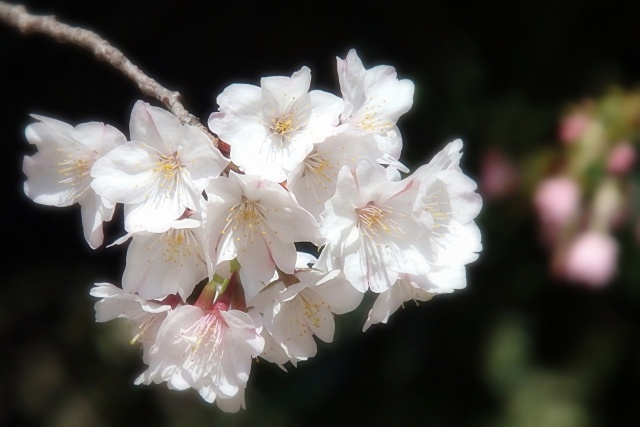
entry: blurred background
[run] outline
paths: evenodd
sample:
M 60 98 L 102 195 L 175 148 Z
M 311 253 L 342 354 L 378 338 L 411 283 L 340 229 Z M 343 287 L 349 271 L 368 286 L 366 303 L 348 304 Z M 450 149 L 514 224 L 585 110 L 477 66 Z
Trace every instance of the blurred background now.
M 636 10 L 625 1 L 572 0 L 423 2 L 418 6 L 403 1 L 295 2 L 95 1 L 34 0 L 24 2 L 33 13 L 56 15 L 62 21 L 97 31 L 164 86 L 181 91 L 187 108 L 204 121 L 216 109 L 215 98 L 231 82 L 258 84 L 261 76 L 288 75 L 307 64 L 313 72 L 312 87 L 339 94 L 334 59 L 356 48 L 366 67 L 388 63 L 416 84 L 414 108 L 398 122 L 405 142 L 403 160 L 413 168 L 427 161 L 448 142 L 459 137 L 465 141 L 463 169 L 479 183 L 485 205 L 478 220 L 485 247 L 479 259 L 468 267 L 468 288 L 416 306 L 410 302 L 386 324 L 361 332 L 370 300 L 360 310 L 338 318 L 334 344 L 319 346 L 319 355 L 287 373 L 264 361 L 254 364 L 246 395 L 247 410 L 229 415 L 202 401 L 195 391 L 173 392 L 162 386 L 138 387 L 132 381 L 143 370 L 138 347 L 129 345 L 128 329 L 121 323 L 96 324 L 89 290 L 95 281 L 118 283 L 124 266 L 124 249 L 89 250 L 81 234 L 79 208 L 51 208 L 34 204 L 23 194 L 22 158 L 34 152 L 23 136 L 31 112 L 71 122 L 104 121 L 126 132 L 133 103 L 142 97 L 131 82 L 81 49 L 36 35 L 24 36 L 0 23 L 0 85 L 3 207 L 0 224 L 3 247 L 0 307 L 0 424 L 8 426 L 286 426 L 395 425 L 513 427 L 640 426 L 640 319 L 639 204 L 640 173 L 635 161 L 640 135 L 640 49 Z M 121 236 L 121 216 L 107 227 L 107 239 Z

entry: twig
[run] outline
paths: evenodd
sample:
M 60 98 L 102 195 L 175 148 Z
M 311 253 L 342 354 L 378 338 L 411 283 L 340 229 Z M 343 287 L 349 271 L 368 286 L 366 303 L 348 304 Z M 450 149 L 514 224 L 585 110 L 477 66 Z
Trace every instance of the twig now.
M 58 42 L 74 44 L 90 51 L 99 59 L 109 64 L 121 72 L 135 83 L 143 94 L 155 98 L 161 102 L 184 124 L 196 126 L 208 136 L 217 148 L 219 140 L 193 115 L 181 104 L 179 92 L 169 90 L 147 75 L 135 65 L 121 52 L 97 34 L 88 30 L 69 26 L 56 20 L 54 16 L 36 16 L 29 13 L 23 5 L 12 5 L 0 0 L 0 21 L 17 28 L 22 34 L 40 33 L 53 38 Z

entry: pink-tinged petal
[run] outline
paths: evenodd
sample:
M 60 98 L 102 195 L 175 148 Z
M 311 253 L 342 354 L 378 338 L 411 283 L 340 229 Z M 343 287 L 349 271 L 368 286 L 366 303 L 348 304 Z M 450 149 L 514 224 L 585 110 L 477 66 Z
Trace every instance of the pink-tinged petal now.
M 232 147 L 232 154 L 238 159 L 242 157 L 246 150 L 247 144 L 259 147 L 267 139 L 269 132 L 262 123 L 253 116 L 226 116 L 222 119 L 218 117 L 220 113 L 214 113 L 209 121 L 209 125 L 213 132 Z
M 76 203 L 77 190 L 72 186 L 61 183 L 60 180 L 63 178 L 57 169 L 53 169 L 49 160 L 43 157 L 42 153 L 39 152 L 31 157 L 25 156 L 23 162 L 23 172 L 28 178 L 24 185 L 24 190 L 26 195 L 37 203 L 45 205 L 62 207 L 71 205 Z
M 195 127 L 189 126 L 183 127 L 183 146 L 179 154 L 179 159 L 193 188 L 200 192 L 204 189 L 210 180 L 219 175 L 229 163 L 228 159 L 224 158 L 218 149 L 214 147 L 208 137 L 201 131 Z
M 99 298 L 105 298 L 113 296 L 122 293 L 122 289 L 121 289 L 114 285 L 109 283 L 95 283 L 93 289 L 92 287 L 90 291 L 90 295 Z
M 317 237 L 317 223 L 311 214 L 298 205 L 288 192 L 278 184 L 255 176 L 230 173 L 230 179 L 235 180 L 240 184 L 247 198 L 255 202 L 266 223 L 280 241 L 289 243 L 297 241 L 315 241 Z
M 257 333 L 255 323 L 251 317 L 247 313 L 236 310 L 230 310 L 228 311 L 221 311 L 220 313 L 229 327 L 231 328 L 230 334 L 239 342 L 243 343 L 243 346 L 250 351 L 251 357 L 256 357 L 264 350 L 264 339 Z M 247 378 L 249 374 L 248 369 L 243 369 L 243 376 Z
M 242 170 L 248 174 L 255 175 L 274 182 L 282 182 L 286 180 L 286 174 L 291 166 L 290 162 L 301 161 L 307 154 L 303 151 L 297 155 L 293 153 L 298 150 L 288 143 L 282 143 L 276 140 L 278 137 L 264 132 L 260 138 L 245 139 L 241 147 L 232 145 L 231 154 L 232 161 L 237 164 Z M 308 147 L 309 152 L 312 147 Z M 259 163 L 256 159 L 260 159 Z
M 241 265 L 241 269 L 239 271 L 239 277 L 242 284 L 243 289 L 245 298 L 249 301 L 255 298 L 265 288 L 267 284 L 273 280 L 276 275 L 275 265 L 271 273 L 271 278 L 265 281 L 256 279 L 255 272 L 251 269 L 251 265 L 245 266 L 247 267 Z
M 307 211 L 297 205 L 289 198 L 288 202 L 277 209 L 271 208 L 264 209 L 263 215 L 269 226 L 277 236 L 278 240 L 286 243 L 290 243 L 304 241 L 315 243 L 318 239 L 318 225 L 314 217 Z
M 337 57 L 337 66 L 340 88 L 345 100 L 349 103 L 351 108 L 344 111 L 347 116 L 351 114 L 353 106 L 361 106 L 364 102 L 364 92 L 362 86 L 366 72 L 362 62 L 353 48 L 348 53 L 345 61 Z
M 278 112 L 285 112 L 286 106 L 292 103 L 297 99 L 305 95 L 309 90 L 311 79 L 311 70 L 307 67 L 303 67 L 302 69 L 292 74 L 291 78 L 282 76 L 266 77 L 261 79 L 262 97 L 262 102 L 273 100 Z
M 356 209 L 360 203 L 360 196 L 358 192 L 355 180 L 348 166 L 344 166 L 339 172 L 336 184 L 336 190 L 334 196 L 325 203 L 325 211 L 322 216 L 322 221 L 320 227 L 320 233 L 327 243 L 337 244 L 348 236 L 357 223 L 357 216 Z
M 185 300 L 190 296 L 195 286 L 206 277 L 208 272 L 200 239 L 197 233 L 198 229 L 185 228 L 181 229 L 173 228 L 163 233 L 138 233 L 133 235 L 133 239 L 127 250 L 126 266 L 122 280 L 123 288 L 129 292 L 136 292 L 141 296 L 148 299 L 161 299 L 169 295 L 178 294 Z M 175 223 L 190 221 L 186 219 Z
M 309 298 L 305 303 L 308 301 L 309 306 L 305 306 L 306 313 L 311 313 L 306 315 L 307 319 L 307 323 L 311 332 L 324 342 L 329 343 L 333 342 L 335 327 L 334 317 L 332 313 L 326 305 L 322 305 L 322 300 Z M 308 291 L 306 294 L 310 294 Z
M 283 371 L 287 372 L 287 369 L 283 366 L 290 360 L 289 358 L 284 350 L 280 345 L 271 335 L 266 328 L 263 328 L 262 334 L 261 334 L 265 341 L 264 349 L 260 356 L 260 357 L 269 362 L 277 364 Z
M 460 224 L 455 221 L 451 221 L 445 239 L 438 241 L 438 249 L 435 263 L 442 266 L 463 265 L 473 262 L 478 258 L 478 254 L 482 249 L 480 230 L 474 222 L 464 224 Z
M 216 403 L 219 409 L 227 413 L 236 413 L 241 409 L 245 409 L 244 389 L 239 389 L 235 396 L 231 397 L 226 397 L 218 396 Z
M 83 230 L 85 239 L 92 249 L 96 249 L 103 244 L 103 236 L 102 223 L 105 221 L 110 221 L 114 212 L 114 207 L 106 208 L 102 202 L 101 197 L 92 192 L 85 197 L 80 202 Z
M 412 177 L 416 179 L 420 179 L 424 184 L 429 185 L 436 179 L 439 172 L 445 170 L 456 170 L 460 171 L 459 164 L 462 155 L 461 151 L 463 146 L 462 140 L 458 139 L 451 142 L 435 155 L 429 163 L 420 167 L 413 173 Z
M 338 314 L 343 314 L 354 310 L 361 302 L 363 298 L 363 294 L 355 289 L 338 270 L 334 270 L 323 277 L 312 290 L 323 298 L 329 305 L 333 313 Z
M 55 134 L 60 135 L 65 135 L 70 136 L 73 129 L 73 126 L 59 120 L 44 116 L 35 114 L 31 114 L 30 116 L 35 119 L 43 123 L 48 129 Z M 29 141 L 34 144 L 37 144 L 37 142 L 33 142 Z M 31 129 L 31 126 L 27 127 Z
M 162 108 L 154 107 L 142 101 L 137 101 L 133 108 L 130 120 L 130 136 L 132 141 L 143 141 L 149 146 L 158 151 L 162 154 L 169 155 L 176 151 L 182 140 L 181 136 L 182 126 L 175 116 Z
M 229 399 L 240 399 L 236 402 L 239 406 L 244 404 L 243 391 L 246 386 L 252 359 L 262 352 L 265 341 L 260 337 L 253 321 L 247 314 L 234 310 L 220 310 L 214 306 L 212 310 L 204 310 L 195 306 L 180 306 L 173 310 L 167 317 L 158 331 L 156 343 L 148 361 L 149 369 L 139 378 L 139 382 L 156 382 L 167 381 L 170 388 L 195 388 L 207 402 Z M 228 402 L 230 409 L 236 405 Z
M 378 150 L 383 154 L 376 159 L 381 165 L 389 165 L 405 173 L 409 173 L 409 169 L 405 165 L 398 161 L 401 154 L 402 146 L 402 139 L 398 130 L 396 127 L 390 129 L 384 134 L 377 134 L 373 135 L 373 139 L 377 142 Z
M 279 269 L 288 274 L 292 274 L 294 270 L 296 255 L 296 249 L 294 243 L 287 243 L 279 241 L 277 236 L 268 234 L 267 243 L 269 246 L 271 256 L 275 264 Z
M 61 121 L 43 116 L 31 114 L 31 116 L 41 122 L 30 124 L 25 130 L 25 136 L 29 143 L 36 145 L 40 153 L 49 158 L 57 158 L 69 153 L 84 152 L 88 150 L 83 144 L 76 140 L 71 135 L 73 130 L 72 126 Z M 61 155 L 62 150 L 66 153 Z
M 448 193 L 451 211 L 451 215 L 459 222 L 464 223 L 471 221 L 478 215 L 482 207 L 482 198 L 479 194 L 475 192 L 477 185 L 472 179 L 457 171 L 443 171 L 438 174 L 438 179 L 442 181 Z
M 133 320 L 142 313 L 157 314 L 169 311 L 171 306 L 153 302 L 145 301 L 136 295 L 127 293 L 121 289 L 109 283 L 96 283 L 94 287 L 90 291 L 90 295 L 102 299 L 95 304 L 97 322 L 104 322 L 118 318 L 125 318 Z
M 306 317 L 304 313 L 304 307 L 301 301 L 297 300 L 289 304 L 282 305 L 280 311 L 265 313 L 265 327 L 267 327 L 276 341 L 282 346 L 289 357 L 296 360 L 305 360 L 314 356 L 317 352 L 317 347 L 310 331 L 306 323 Z
M 125 215 L 125 231 L 130 232 L 147 231 L 149 232 L 158 233 L 166 230 L 168 226 L 182 216 L 184 212 L 184 205 L 175 197 L 153 197 L 154 203 L 149 203 L 127 204 L 124 209 Z
M 396 264 L 397 260 L 390 256 L 388 251 L 384 250 L 381 246 L 374 243 L 367 239 L 362 239 L 360 248 L 357 252 L 346 255 L 344 261 L 344 271 L 345 275 L 354 287 L 362 293 L 368 288 L 377 293 L 384 292 L 397 280 L 398 272 L 393 270 L 388 267 L 388 263 L 392 262 Z
M 71 136 L 75 139 L 82 142 L 85 147 L 94 151 L 101 156 L 107 153 L 118 146 L 125 143 L 127 140 L 124 134 L 112 126 L 97 122 L 86 123 L 80 124 L 71 131 Z
M 65 123 L 42 116 L 33 116 L 42 121 L 27 126 L 26 135 L 30 142 L 36 144 L 40 150 L 33 157 L 24 159 L 23 170 L 28 179 L 24 187 L 26 195 L 39 203 L 58 206 L 67 206 L 78 202 L 82 207 L 82 221 L 85 238 L 91 247 L 95 248 L 101 245 L 103 238 L 101 225 L 102 221 L 111 219 L 114 204 L 96 195 L 90 186 L 91 182 L 90 170 L 97 158 L 112 147 L 125 141 L 125 137 L 116 129 L 101 123 L 83 123 L 74 128 Z
M 344 109 L 344 102 L 338 97 L 325 91 L 317 90 L 309 92 L 310 101 L 313 108 L 312 114 L 310 114 L 308 127 L 318 133 L 322 135 L 322 139 L 337 132 L 336 126 L 339 124 L 339 115 Z
M 354 50 L 351 50 L 345 61 L 338 59 L 338 71 L 341 89 L 346 105 L 342 117 L 343 121 L 351 124 L 362 131 L 379 134 L 384 134 L 390 130 L 397 130 L 396 122 L 400 116 L 408 111 L 411 107 L 414 89 L 413 83 L 408 80 L 398 80 L 396 72 L 393 67 L 382 65 L 366 70 Z
M 250 276 L 256 282 L 265 284 L 269 282 L 275 273 L 275 263 L 272 257 L 269 246 L 264 239 L 257 239 L 253 241 L 245 240 L 242 245 L 236 248 L 237 259 L 242 267 L 246 269 L 244 273 Z
M 96 192 L 113 203 L 123 203 L 127 204 L 144 202 L 149 195 L 149 191 L 154 183 L 154 171 L 155 163 L 148 151 L 140 147 L 140 143 L 134 142 L 128 142 L 110 151 L 110 152 L 95 162 L 91 170 L 91 176 L 94 178 L 91 185 Z
M 378 66 L 368 70 L 364 83 L 364 92 L 368 99 L 365 104 L 370 111 L 382 118 L 386 117 L 395 123 L 399 117 L 409 111 L 412 105 L 415 87 L 412 81 L 408 80 L 397 80 L 397 75 L 393 67 L 383 66 Z
M 217 97 L 216 101 L 219 106 L 221 111 L 228 114 L 239 115 L 253 115 L 258 112 L 262 94 L 261 88 L 255 85 L 243 84 L 231 84 Z M 215 132 L 215 121 L 213 127 L 210 119 L 209 124 L 210 128 Z
M 366 157 L 374 161 L 383 154 L 377 150 L 376 141 L 367 135 L 344 132 L 329 138 L 323 142 L 314 146 L 314 150 L 298 165 L 288 177 L 288 189 L 295 195 L 298 202 L 318 219 L 324 208 L 325 202 L 335 193 L 339 170 L 347 164 L 350 168 L 356 165 L 357 160 Z

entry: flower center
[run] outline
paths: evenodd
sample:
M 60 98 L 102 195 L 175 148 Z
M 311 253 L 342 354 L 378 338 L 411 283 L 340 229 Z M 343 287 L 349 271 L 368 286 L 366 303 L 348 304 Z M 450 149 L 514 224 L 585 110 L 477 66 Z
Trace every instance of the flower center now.
M 178 265 L 182 267 L 182 259 L 192 257 L 197 254 L 197 250 L 198 246 L 191 230 L 185 229 L 171 229 L 164 235 L 164 245 L 162 250 L 162 254 L 164 262 Z
M 330 164 L 329 160 L 321 158 L 315 150 L 304 160 L 305 170 L 304 175 L 307 175 L 307 172 L 313 173 L 314 175 L 323 179 L 324 180 L 329 182 L 333 180 L 327 173 L 335 168 Z
M 322 301 L 318 301 L 314 298 L 310 297 L 310 295 L 306 295 L 303 290 L 303 292 L 299 294 L 302 303 L 302 307 L 303 313 L 307 320 L 315 326 L 313 327 L 319 328 L 321 323 L 320 315 L 322 307 L 327 305 Z
M 255 207 L 252 203 L 245 203 L 236 215 L 236 219 L 242 221 L 250 223 L 260 217 Z
M 237 247 L 241 247 L 244 252 L 250 242 L 252 245 L 256 240 L 256 236 L 258 236 L 258 240 L 266 237 L 267 233 L 264 226 L 263 221 L 264 216 L 259 209 L 263 208 L 258 206 L 252 201 L 246 199 L 241 203 L 231 208 L 226 220 L 226 224 L 221 233 L 224 234 L 229 230 L 233 234 L 235 243 Z
M 159 163 L 156 169 L 157 172 L 160 173 L 165 180 L 172 180 L 178 172 L 182 169 L 183 165 L 179 161 L 177 153 L 170 155 L 161 155 L 159 158 Z
M 447 223 L 451 216 L 450 205 L 446 199 L 446 195 L 440 188 L 439 190 L 434 191 L 425 197 L 423 201 L 423 210 L 429 213 L 433 221 L 432 229 L 435 229 L 441 227 L 447 227 Z
M 224 329 L 224 323 L 219 313 L 213 310 L 203 310 L 203 315 L 196 323 L 182 331 L 182 337 L 189 345 L 188 350 L 194 353 L 198 353 L 198 357 L 194 356 L 188 359 L 190 364 L 196 365 L 202 362 L 206 364 L 215 358 L 220 356 L 217 350 L 219 349 L 223 339 Z
M 384 133 L 395 125 L 393 121 L 389 120 L 387 115 L 379 112 L 387 101 L 384 99 L 380 100 L 377 95 L 373 95 L 371 99 L 367 101 L 367 102 L 360 112 L 356 114 L 356 117 L 352 118 L 352 122 L 356 122 L 356 126 L 366 131 L 380 133 Z
M 375 205 L 371 200 L 365 207 L 356 209 L 356 213 L 358 214 L 358 227 L 362 226 L 364 233 L 370 238 L 374 240 L 384 234 L 388 234 L 394 237 L 398 237 L 402 232 L 396 222 L 388 216 L 393 213 L 390 208 L 387 212 Z
M 62 162 L 58 163 L 59 169 L 59 174 L 65 177 L 58 182 L 62 184 L 67 184 L 76 187 L 74 198 L 76 199 L 80 197 L 90 188 L 89 183 L 90 182 L 87 178 L 94 161 L 92 158 L 70 158 Z
M 293 126 L 293 122 L 291 117 L 285 118 L 287 119 L 275 121 L 273 130 L 280 135 L 283 135 L 290 131 Z
M 76 185 L 78 181 L 87 176 L 89 172 L 91 165 L 90 161 L 86 159 L 80 158 L 75 159 L 71 159 L 58 163 L 58 166 L 62 166 L 59 170 L 59 174 L 69 177 L 59 182 L 69 183 L 73 185 Z

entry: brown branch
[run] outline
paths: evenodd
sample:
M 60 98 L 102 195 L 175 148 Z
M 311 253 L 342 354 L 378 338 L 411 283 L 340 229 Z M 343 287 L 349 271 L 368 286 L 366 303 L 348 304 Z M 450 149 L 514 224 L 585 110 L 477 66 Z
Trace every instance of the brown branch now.
M 136 84 L 143 94 L 155 98 L 161 102 L 184 124 L 196 126 L 208 136 L 217 148 L 219 140 L 193 115 L 181 104 L 179 92 L 169 90 L 147 75 L 135 65 L 121 52 L 97 34 L 88 30 L 69 26 L 56 20 L 54 16 L 36 16 L 27 12 L 23 5 L 12 5 L 0 0 L 0 21 L 16 28 L 24 34 L 38 33 L 46 35 L 62 43 L 70 43 L 86 49 L 93 53 L 95 57 L 109 64 L 121 72 Z

